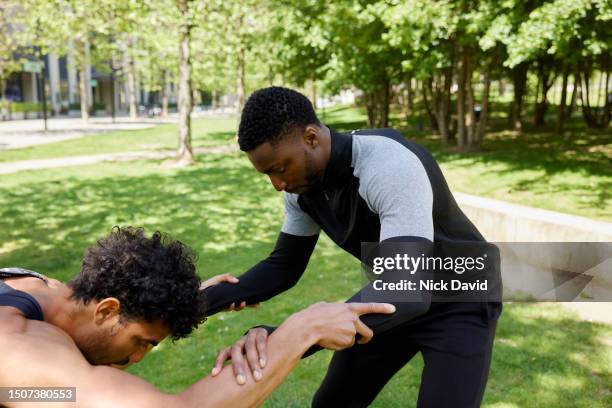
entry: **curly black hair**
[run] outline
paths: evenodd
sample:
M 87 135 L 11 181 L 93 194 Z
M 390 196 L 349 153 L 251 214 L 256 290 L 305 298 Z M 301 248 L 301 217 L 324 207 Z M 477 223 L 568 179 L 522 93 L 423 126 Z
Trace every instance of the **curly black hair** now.
M 257 90 L 248 98 L 242 113 L 238 131 L 238 143 L 242 151 L 249 151 L 268 141 L 274 144 L 284 136 L 297 129 L 303 129 L 310 124 L 321 125 L 310 101 L 303 94 L 291 89 L 274 86 Z
M 87 249 L 85 253 L 80 273 L 67 284 L 73 291 L 72 298 L 88 304 L 91 300 L 100 300 L 110 297 L 116 297 L 121 303 L 121 318 L 151 322 L 160 321 L 170 329 L 172 339 L 176 340 L 186 336 L 205 320 L 205 300 L 199 288 L 201 283 L 194 264 L 196 256 L 190 248 L 179 241 L 172 240 L 165 234 L 157 231 L 148 239 L 144 234 L 143 229 L 130 227 L 122 228 L 115 226 L 109 235 Z

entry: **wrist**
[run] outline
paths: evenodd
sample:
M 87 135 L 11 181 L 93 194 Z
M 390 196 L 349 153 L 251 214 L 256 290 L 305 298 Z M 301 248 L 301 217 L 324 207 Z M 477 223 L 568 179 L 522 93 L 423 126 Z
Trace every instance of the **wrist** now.
M 316 322 L 309 310 L 310 309 L 305 309 L 290 316 L 285 322 L 289 327 L 289 329 L 303 340 L 306 348 L 308 348 L 316 344 L 320 341 L 322 336 L 317 328 Z

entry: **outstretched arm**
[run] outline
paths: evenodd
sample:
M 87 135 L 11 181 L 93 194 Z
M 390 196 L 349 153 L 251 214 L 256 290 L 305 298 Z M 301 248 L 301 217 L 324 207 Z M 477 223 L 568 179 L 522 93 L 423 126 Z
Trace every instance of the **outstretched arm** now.
M 239 305 L 243 302 L 249 305 L 267 300 L 295 285 L 304 272 L 318 239 L 320 228 L 299 206 L 297 195 L 285 192 L 285 219 L 274 248 L 269 256 L 238 278 L 240 283 L 223 283 L 210 287 L 204 291 L 208 305 L 208 316 L 228 308 L 232 303 Z
M 226 309 L 233 303 L 238 304 L 245 302 L 249 305 L 265 301 L 290 288 L 296 284 L 305 270 L 318 238 L 318 234 L 311 236 L 294 236 L 280 231 L 274 250 L 266 259 L 260 262 L 244 274 L 239 277 L 239 283 L 229 283 L 223 282 L 205 289 L 204 294 L 207 301 L 207 315 L 212 315 Z
M 73 341 L 62 331 L 46 323 L 36 323 L 23 333 L 0 333 L 0 349 L 12 351 L 3 360 L 3 368 L 0 373 L 0 387 L 76 387 L 76 404 L 67 404 L 63 406 L 92 407 L 144 408 L 159 406 L 171 408 L 210 407 L 250 407 L 259 405 L 279 385 L 298 362 L 301 356 L 310 346 L 319 343 L 335 349 L 350 347 L 354 342 L 356 333 L 368 334 L 358 317 L 364 313 L 392 313 L 392 306 L 384 304 L 348 304 L 335 303 L 314 305 L 289 317 L 268 340 L 274 352 L 269 354 L 264 378 L 257 382 L 249 377 L 245 385 L 238 385 L 234 380 L 231 367 L 225 367 L 217 377 L 207 376 L 177 395 L 164 394 L 144 380 L 115 368 L 104 366 L 91 366 L 77 349 Z M 23 361 L 28 361 L 29 365 L 27 372 L 23 370 Z M 7 407 L 17 406 L 6 402 Z M 22 403 L 18 406 L 29 406 Z

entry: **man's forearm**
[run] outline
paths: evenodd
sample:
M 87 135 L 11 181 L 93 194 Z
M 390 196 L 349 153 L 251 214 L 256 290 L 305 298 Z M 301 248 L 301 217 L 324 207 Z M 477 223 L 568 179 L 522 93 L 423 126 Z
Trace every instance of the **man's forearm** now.
M 258 383 L 250 376 L 245 385 L 237 385 L 231 366 L 227 366 L 215 377 L 210 376 L 206 377 L 194 384 L 178 396 L 183 407 L 224 407 L 228 406 L 237 407 L 250 407 L 260 405 L 286 377 L 297 364 L 304 352 L 318 341 L 316 336 L 304 317 L 304 313 L 297 313 L 288 318 L 269 338 L 267 347 L 269 351 L 263 377 Z
M 221 283 L 207 288 L 204 292 L 207 302 L 207 315 L 212 315 L 223 310 L 233 303 L 239 304 L 244 301 L 248 304 L 252 304 L 264 301 L 290 288 L 297 283 L 304 271 L 318 239 L 318 235 L 312 236 L 296 236 L 280 232 L 274 249 L 270 255 L 247 272 L 239 277 L 240 283 Z

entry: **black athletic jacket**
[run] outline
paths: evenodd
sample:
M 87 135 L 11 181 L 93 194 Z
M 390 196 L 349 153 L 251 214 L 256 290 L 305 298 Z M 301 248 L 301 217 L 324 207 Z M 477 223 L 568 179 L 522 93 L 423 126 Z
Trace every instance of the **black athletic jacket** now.
M 331 130 L 331 154 L 322 182 L 303 195 L 285 193 L 285 220 L 274 249 L 270 255 L 241 276 L 239 284 L 223 283 L 206 289 L 210 315 L 221 311 L 233 302 L 245 301 L 249 304 L 264 301 L 290 288 L 297 283 L 304 271 L 317 241 L 320 230 L 324 231 L 336 244 L 359 259 L 362 242 L 401 241 L 405 242 L 432 241 L 484 241 L 483 237 L 457 205 L 435 160 L 423 147 L 406 139 L 394 129 L 371 129 L 340 133 Z M 397 310 L 393 315 L 366 315 L 361 318 L 376 334 L 396 326 L 426 312 L 430 304 L 425 297 L 421 303 L 394 303 Z M 359 301 L 364 292 L 373 289 L 368 285 L 348 301 Z

